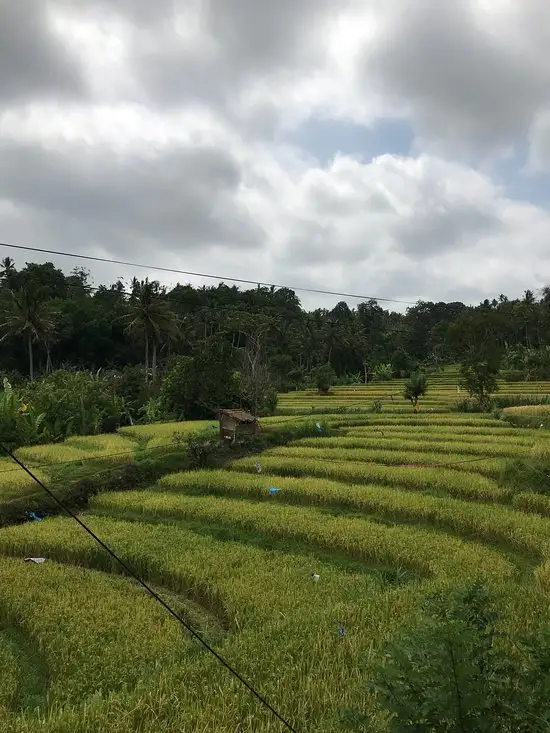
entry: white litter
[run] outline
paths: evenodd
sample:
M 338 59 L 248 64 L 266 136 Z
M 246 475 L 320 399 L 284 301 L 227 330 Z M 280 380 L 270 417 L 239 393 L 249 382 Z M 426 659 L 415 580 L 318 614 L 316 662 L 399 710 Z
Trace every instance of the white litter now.
M 320 578 L 320 575 L 316 573 L 312 573 L 312 576 L 311 576 L 314 582 L 318 582 Z
M 46 558 L 40 557 L 29 557 L 25 558 L 26 563 L 27 562 L 32 562 L 37 564 L 41 564 L 46 562 Z

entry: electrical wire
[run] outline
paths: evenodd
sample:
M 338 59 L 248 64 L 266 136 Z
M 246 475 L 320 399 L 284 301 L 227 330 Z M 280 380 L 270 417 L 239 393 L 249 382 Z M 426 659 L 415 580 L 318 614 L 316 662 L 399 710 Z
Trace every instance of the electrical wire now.
M 48 496 L 56 502 L 60 508 L 79 524 L 84 531 L 96 542 L 140 585 L 175 619 L 209 652 L 234 676 L 292 733 L 298 732 L 285 718 L 233 667 L 182 617 L 157 593 L 89 527 L 62 501 L 4 444 L 0 442 L 0 448 L 44 490 Z
M 91 261 L 165 272 L 170 273 L 237 283 L 278 288 L 285 288 L 295 291 L 357 299 L 366 301 L 371 300 L 409 305 L 415 305 L 415 302 L 383 297 L 378 297 L 318 289 L 277 284 L 239 278 L 187 271 L 179 269 L 147 264 L 123 261 L 110 258 L 79 254 L 7 243 L 0 243 L 0 246 L 18 250 L 32 251 L 38 253 L 69 257 Z

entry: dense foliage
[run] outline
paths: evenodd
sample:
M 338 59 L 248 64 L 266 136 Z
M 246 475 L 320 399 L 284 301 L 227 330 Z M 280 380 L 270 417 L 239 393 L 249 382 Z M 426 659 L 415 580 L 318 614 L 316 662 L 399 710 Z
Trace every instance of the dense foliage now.
M 425 395 L 427 390 L 427 384 L 425 375 L 420 372 L 414 372 L 405 385 L 404 392 L 404 397 L 411 402 L 416 413 L 419 409 L 419 401 L 420 397 Z
M 334 385 L 389 381 L 396 376 L 418 382 L 414 374 L 432 372 L 448 362 L 463 362 L 462 381 L 475 400 L 464 402 L 464 409 L 488 409 L 499 367 L 507 380 L 550 378 L 550 289 L 545 289 L 538 301 L 529 290 L 521 300 L 510 301 L 505 297 L 470 308 L 462 303 L 420 302 L 403 313 L 385 311 L 374 299 L 351 308 L 342 301 L 331 310 L 319 309 L 306 313 L 293 290 L 262 287 L 246 291 L 225 284 L 199 288 L 179 284 L 169 290 L 155 281 L 133 279 L 127 291 L 120 280 L 108 286 L 91 287 L 87 271 L 77 268 L 68 276 L 51 264 L 29 263 L 19 271 L 7 257 L 0 272 L 0 376 L 8 379 L 12 389 L 2 409 L 0 431 L 11 444 L 61 439 L 69 435 L 104 432 L 121 425 L 175 418 L 211 418 L 218 407 L 242 407 L 264 416 L 275 410 L 276 393 L 313 386 L 326 395 Z
M 314 368 L 330 364 L 340 384 L 352 378 L 367 382 L 373 374 L 379 379 L 388 379 L 391 367 L 395 376 L 407 377 L 421 365 L 434 367 L 463 359 L 480 348 L 504 355 L 503 369 L 512 377 L 547 378 L 550 373 L 550 289 L 544 289 L 539 300 L 528 290 L 522 299 L 510 300 L 504 296 L 472 308 L 461 303 L 419 302 L 402 313 L 386 311 L 374 300 L 359 303 L 355 309 L 340 301 L 332 310 L 304 311 L 296 294 L 290 289 L 261 287 L 246 291 L 224 284 L 198 288 L 179 284 L 168 290 L 157 282 L 133 280 L 127 292 L 121 281 L 92 288 L 87 271 L 78 268 L 67 276 L 52 264 L 30 264 L 18 271 L 7 258 L 0 274 L 0 323 L 3 348 L 0 353 L 0 370 L 28 375 L 31 369 L 39 374 L 68 365 L 93 370 L 141 364 L 154 381 L 157 370 L 162 372 L 173 354 L 193 357 L 213 338 L 227 346 L 235 369 L 258 368 L 258 358 L 266 361 L 275 386 L 282 391 L 301 384 Z
M 448 596 L 442 593 L 428 599 L 421 619 L 392 642 L 387 652 L 385 665 L 380 668 L 374 686 L 378 692 L 380 702 L 393 714 L 390 729 L 393 733 L 446 731 L 450 733 L 490 733 L 547 731 L 550 718 L 548 660 L 550 656 L 550 636 L 547 630 L 525 634 L 522 638 L 510 639 L 499 630 L 500 613 L 486 589 L 480 583 L 454 589 Z

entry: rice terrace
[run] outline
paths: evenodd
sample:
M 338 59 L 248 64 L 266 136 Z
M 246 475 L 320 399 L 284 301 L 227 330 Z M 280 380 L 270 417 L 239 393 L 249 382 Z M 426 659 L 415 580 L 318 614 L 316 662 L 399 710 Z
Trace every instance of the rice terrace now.
M 303 436 L 216 467 L 168 473 L 140 489 L 98 492 L 81 511 L 80 518 L 199 632 L 297 731 L 392 730 L 374 682 L 388 645 L 418 616 L 424 599 L 477 583 L 496 596 L 502 616 L 500 631 L 513 637 L 541 629 L 550 616 L 550 496 L 501 478 L 507 461 L 549 453 L 546 406 L 507 407 L 499 414 L 458 412 L 458 369 L 449 366 L 428 376 L 429 388 L 417 411 L 403 398 L 404 380 L 332 388 L 326 396 L 312 389 L 279 394 L 278 414 L 261 420 L 264 435 L 283 427 L 312 427 Z M 132 731 L 281 731 L 283 724 L 136 584 L 71 518 L 57 515 L 0 528 L 0 730 L 16 733 L 102 731 L 125 733 Z M 70 438 L 61 444 L 20 448 L 16 453 L 47 483 L 56 464 L 91 459 L 98 470 L 139 462 L 141 452 L 152 446 L 166 450 L 181 435 L 212 433 L 212 420 L 121 428 L 114 434 Z M 6 457 L 0 468 L 0 501 L 5 508 L 25 497 L 31 503 L 39 488 Z M 550 382 L 501 382 L 499 397 L 550 394 Z M 539 721 L 527 722 L 526 730 L 538 730 Z M 24 562 L 28 558 L 46 558 L 45 563 Z M 486 730 L 467 726 L 455 730 Z

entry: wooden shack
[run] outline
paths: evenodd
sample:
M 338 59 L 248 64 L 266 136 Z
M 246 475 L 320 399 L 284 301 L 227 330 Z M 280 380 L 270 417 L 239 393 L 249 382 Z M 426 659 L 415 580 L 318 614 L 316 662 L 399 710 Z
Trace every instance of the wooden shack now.
M 220 437 L 223 439 L 234 439 L 237 435 L 242 434 L 257 435 L 261 430 L 258 418 L 242 409 L 220 409 L 218 413 L 220 426 Z

